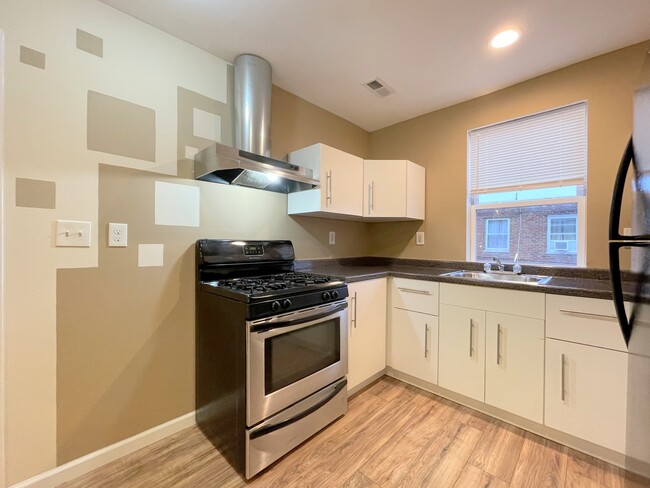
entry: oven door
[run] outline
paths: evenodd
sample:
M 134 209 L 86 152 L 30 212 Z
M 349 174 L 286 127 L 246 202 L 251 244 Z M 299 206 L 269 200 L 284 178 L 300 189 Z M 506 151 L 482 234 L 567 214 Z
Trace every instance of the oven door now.
M 254 321 L 247 322 L 247 425 L 251 427 L 341 378 L 347 374 L 348 347 L 347 342 L 347 301 L 342 300 L 324 305 Z

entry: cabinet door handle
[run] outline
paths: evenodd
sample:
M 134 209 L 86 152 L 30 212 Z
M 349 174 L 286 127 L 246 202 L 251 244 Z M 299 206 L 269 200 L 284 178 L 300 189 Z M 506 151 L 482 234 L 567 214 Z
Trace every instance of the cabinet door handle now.
M 369 200 L 370 210 L 374 211 L 374 180 L 370 185 L 370 196 Z
M 469 354 L 470 358 L 473 357 L 473 327 L 474 329 L 473 319 L 470 318 L 469 325 Z
M 428 356 L 429 349 L 428 348 L 428 341 L 429 329 L 428 324 L 425 323 L 425 338 L 424 343 L 425 341 L 424 348 L 424 357 L 427 358 Z
M 368 214 L 370 214 L 372 209 L 371 203 L 371 199 L 372 185 L 370 182 L 368 185 Z
M 411 289 L 413 288 L 398 287 L 398 290 L 404 292 L 408 293 L 412 293 L 426 295 L 431 295 L 431 293 L 429 290 Z
M 564 403 L 566 397 L 565 378 L 565 367 L 566 361 L 565 354 L 562 354 L 561 357 L 561 399 Z
M 352 299 L 354 300 L 354 304 L 353 321 L 354 327 L 356 330 L 357 326 L 357 309 L 358 305 L 357 298 L 357 292 L 354 292 L 354 295 Z
M 330 206 L 332 202 L 332 172 L 331 170 L 327 172 L 326 179 L 326 206 Z
M 618 320 L 617 316 L 613 315 L 593 313 L 587 312 L 578 311 L 566 309 L 560 309 L 559 311 L 566 314 L 583 316 L 603 318 L 613 320 Z
M 497 346 L 496 361 L 497 365 L 500 365 L 501 361 L 501 336 L 502 332 L 500 323 L 499 325 L 498 323 L 497 332 Z

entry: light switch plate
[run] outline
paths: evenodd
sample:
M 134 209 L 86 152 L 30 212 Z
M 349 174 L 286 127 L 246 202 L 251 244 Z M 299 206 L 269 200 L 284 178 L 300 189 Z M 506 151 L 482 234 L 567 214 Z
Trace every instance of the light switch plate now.
M 416 232 L 416 245 L 419 246 L 423 246 L 424 244 L 424 232 Z
M 128 227 L 127 223 L 108 223 L 108 247 L 127 247 Z
M 330 231 L 329 234 L 329 244 L 334 246 L 336 238 L 335 237 L 335 233 L 334 231 Z
M 91 243 L 91 222 L 81 221 L 56 220 L 56 228 L 55 245 L 58 247 L 90 247 Z

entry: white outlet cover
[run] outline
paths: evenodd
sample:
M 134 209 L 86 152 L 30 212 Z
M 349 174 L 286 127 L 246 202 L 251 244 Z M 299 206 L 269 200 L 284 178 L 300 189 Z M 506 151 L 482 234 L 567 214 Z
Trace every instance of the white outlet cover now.
M 335 233 L 334 231 L 330 231 L 329 234 L 329 243 L 330 245 L 334 245 L 336 240 Z
M 55 245 L 58 247 L 90 247 L 91 243 L 91 222 L 83 221 L 56 220 L 56 228 Z
M 128 239 L 128 225 L 125 223 L 108 223 L 108 247 L 127 247 Z
M 416 245 L 421 246 L 425 245 L 424 244 L 424 232 L 416 232 Z

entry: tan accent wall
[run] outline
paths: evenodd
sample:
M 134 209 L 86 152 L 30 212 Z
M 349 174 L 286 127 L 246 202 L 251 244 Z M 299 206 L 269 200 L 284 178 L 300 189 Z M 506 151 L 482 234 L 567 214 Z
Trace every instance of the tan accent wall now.
M 272 119 L 271 123 L 272 155 L 277 158 L 284 158 L 288 152 L 317 143 L 322 143 L 366 159 L 370 152 L 370 138 L 368 132 L 350 122 L 296 96 L 274 85 L 272 92 Z
M 612 187 L 619 161 L 631 133 L 632 123 L 631 100 L 649 44 L 645 42 L 594 58 L 469 101 L 421 116 L 370 134 L 370 156 L 377 159 L 409 159 L 425 166 L 427 170 L 426 199 L 426 221 L 421 224 L 373 224 L 371 231 L 370 251 L 373 255 L 454 260 L 465 260 L 466 242 L 467 130 L 582 100 L 588 100 L 587 262 L 588 267 L 607 268 L 607 230 Z M 623 225 L 629 228 L 631 207 L 629 197 L 625 201 Z M 415 247 L 415 233 L 418 229 L 425 232 L 425 246 Z

